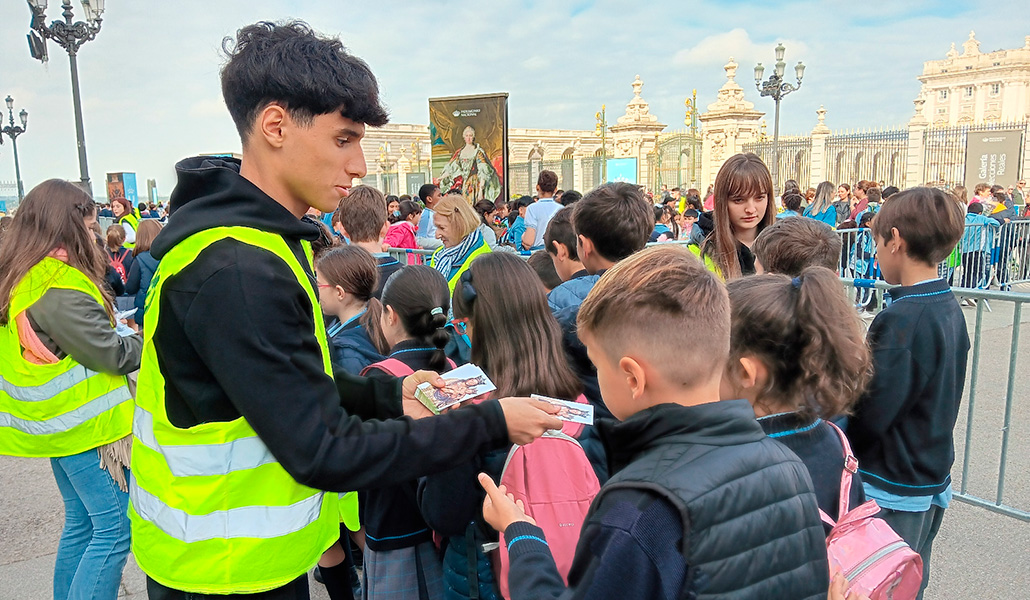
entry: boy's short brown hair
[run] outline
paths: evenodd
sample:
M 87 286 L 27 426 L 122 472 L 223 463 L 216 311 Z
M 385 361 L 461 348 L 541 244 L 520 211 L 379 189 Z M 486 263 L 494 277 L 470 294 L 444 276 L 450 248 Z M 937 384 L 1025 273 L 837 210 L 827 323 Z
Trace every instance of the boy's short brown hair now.
M 539 173 L 537 185 L 542 193 L 553 193 L 557 190 L 558 179 L 555 172 L 548 170 L 543 170 Z
M 839 237 L 826 225 L 816 220 L 805 217 L 791 217 L 780 220 L 760 233 L 753 244 L 752 251 L 766 272 L 798 276 L 807 266 L 822 266 L 836 272 L 841 255 L 842 243 Z
M 872 223 L 872 232 L 877 239 L 888 240 L 892 238 L 892 229 L 896 228 L 907 246 L 907 255 L 914 259 L 930 265 L 936 265 L 946 258 L 958 243 L 964 232 L 965 214 L 949 194 L 937 188 L 923 187 L 914 187 L 892 196 L 890 202 L 884 203 Z
M 602 184 L 584 195 L 583 199 L 574 205 L 572 216 L 573 227 L 577 236 L 582 235 L 592 242 L 597 253 L 608 261 L 617 262 L 644 248 L 655 225 L 652 206 L 645 200 L 638 186 L 622 182 Z
M 343 198 L 335 214 L 351 241 L 359 243 L 375 242 L 379 241 L 383 226 L 387 221 L 387 210 L 384 196 L 378 189 L 363 185 L 352 188 L 348 196 Z
M 688 388 L 711 380 L 713 373 L 722 373 L 729 354 L 730 342 L 730 306 L 726 288 L 688 249 L 679 245 L 661 245 L 645 249 L 623 260 L 603 275 L 580 307 L 577 320 L 578 330 L 590 332 L 613 361 L 628 355 L 642 356 L 671 383 Z M 689 337 L 682 335 L 655 335 L 656 331 L 696 331 L 702 334 Z

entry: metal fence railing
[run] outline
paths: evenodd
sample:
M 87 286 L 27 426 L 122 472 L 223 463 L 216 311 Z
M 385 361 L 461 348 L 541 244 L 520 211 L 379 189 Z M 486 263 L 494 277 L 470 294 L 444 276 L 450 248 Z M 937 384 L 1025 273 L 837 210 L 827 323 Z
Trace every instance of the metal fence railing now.
M 939 272 L 954 288 L 987 290 L 994 285 L 1007 292 L 1013 284 L 1030 282 L 1030 220 L 1017 220 L 1002 224 L 987 220 L 991 222 L 967 224 L 963 236 L 953 251 L 939 266 Z M 876 247 L 870 228 L 837 230 L 837 235 L 841 238 L 842 250 L 839 271 L 841 277 L 861 279 L 881 279 L 876 263 Z M 858 293 L 858 297 L 867 299 L 877 296 L 871 293 Z
M 1013 424 L 1021 425 L 1026 422 L 1027 403 L 1015 401 L 1026 398 L 1025 382 L 1017 378 L 1023 304 L 1030 302 L 1030 294 L 988 290 L 954 289 L 955 296 L 974 301 L 976 307 L 975 322 L 971 336 L 972 354 L 967 373 L 968 380 L 965 387 L 965 420 L 960 419 L 955 431 L 956 455 L 961 454 L 961 473 L 954 496 L 957 500 L 1030 523 L 1030 485 L 1024 475 L 1030 466 L 1030 455 L 1023 444 L 1012 447 Z M 840 279 L 849 295 L 864 291 L 880 295 L 892 286 L 881 280 L 842 278 Z M 1000 358 L 1006 355 L 1004 389 L 998 386 L 999 378 L 981 378 L 982 371 L 997 372 Z M 1006 497 L 1006 484 L 1010 482 L 1010 473 L 1018 474 L 1017 488 Z M 993 311 L 989 309 L 988 301 L 994 303 Z M 990 363 L 980 365 L 985 356 Z M 873 311 L 881 310 L 878 302 Z

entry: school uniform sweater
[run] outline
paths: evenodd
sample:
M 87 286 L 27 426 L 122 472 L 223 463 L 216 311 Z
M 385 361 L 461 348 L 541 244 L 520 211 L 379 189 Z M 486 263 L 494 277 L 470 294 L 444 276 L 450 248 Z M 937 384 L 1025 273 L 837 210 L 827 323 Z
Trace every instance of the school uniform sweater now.
M 819 508 L 834 520 L 839 519 L 839 503 L 841 479 L 844 467 L 844 452 L 839 436 L 826 421 L 816 418 L 802 418 L 796 411 L 758 418 L 758 422 L 767 435 L 786 446 L 800 458 L 807 468 L 812 481 Z M 866 501 L 860 475 L 853 474 L 849 500 L 849 509 L 854 509 Z M 827 534 L 831 528 L 824 524 Z
M 421 543 L 432 541 L 432 532 L 422 517 L 416 496 L 418 482 L 414 479 L 408 482 L 371 490 L 361 494 L 360 508 L 361 522 L 365 529 L 366 539 L 369 548 L 377 552 L 417 546 Z M 430 370 L 430 361 L 435 349 L 418 340 L 407 340 L 399 343 L 392 348 L 389 358 L 397 359 L 413 370 Z M 393 375 L 373 365 L 365 372 L 366 377 L 388 381 L 394 379 Z
M 964 316 L 947 283 L 939 278 L 915 285 L 895 288 L 887 292 L 893 302 L 871 323 L 868 340 L 873 352 L 874 375 L 867 391 L 857 405 L 855 415 L 849 420 L 848 431 L 865 483 L 899 496 L 931 496 L 945 491 L 951 484 L 950 471 L 954 461 L 954 443 L 953 434 L 963 390 L 970 344 Z

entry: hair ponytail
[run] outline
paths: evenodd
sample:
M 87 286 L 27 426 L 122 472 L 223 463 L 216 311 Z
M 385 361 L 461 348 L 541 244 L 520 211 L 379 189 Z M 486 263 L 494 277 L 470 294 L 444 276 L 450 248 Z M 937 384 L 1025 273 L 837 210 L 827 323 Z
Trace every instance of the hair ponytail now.
M 372 297 L 367 301 L 365 313 L 359 318 L 359 324 L 364 327 L 372 343 L 380 354 L 387 354 L 389 351 L 389 345 L 382 330 L 381 319 L 383 311 L 383 306 L 379 299 Z
M 430 341 L 436 349 L 431 357 L 429 367 L 438 372 L 443 372 L 447 370 L 448 363 L 445 349 L 451 338 L 450 334 L 446 328 L 448 321 L 446 311 L 438 307 L 439 312 L 430 316 L 430 323 L 429 327 L 433 332 L 430 337 Z
M 768 369 L 769 381 L 758 394 L 758 404 L 786 404 L 806 415 L 828 418 L 848 413 L 867 385 L 871 374 L 871 359 L 859 317 L 845 297 L 836 275 L 825 267 L 807 267 L 800 276 L 792 279 L 784 275 L 774 274 L 742 278 L 727 283 L 732 310 L 730 361 L 749 354 L 758 358 Z
M 435 349 L 430 359 L 429 368 L 438 372 L 446 371 L 448 365 L 444 349 L 450 340 L 450 335 L 445 328 L 448 321 L 447 315 L 450 307 L 449 290 L 446 279 L 435 269 L 422 265 L 413 265 L 404 267 L 392 275 L 387 282 L 382 295 L 382 304 L 391 307 L 397 315 L 406 333 L 417 340 L 428 345 L 432 345 Z
M 867 385 L 871 376 L 871 356 L 858 315 L 841 291 L 841 286 L 837 275 L 825 267 L 809 267 L 804 270 L 799 278 L 796 318 L 798 323 L 797 359 L 801 386 L 806 404 L 818 416 L 826 418 L 848 413 Z

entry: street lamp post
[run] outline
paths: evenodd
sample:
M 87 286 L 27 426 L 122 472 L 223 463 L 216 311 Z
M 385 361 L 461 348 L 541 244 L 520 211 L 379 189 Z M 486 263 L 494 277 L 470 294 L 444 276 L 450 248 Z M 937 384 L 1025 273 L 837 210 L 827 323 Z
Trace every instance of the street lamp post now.
M 32 16 L 28 37 L 31 56 L 45 63 L 48 59 L 46 44 L 47 39 L 53 40 L 66 51 L 69 55 L 81 185 L 92 196 L 92 191 L 88 171 L 77 66 L 77 53 L 82 45 L 94 39 L 100 31 L 105 0 L 80 0 L 87 21 L 73 21 L 72 0 L 62 0 L 62 4 L 64 21 L 55 20 L 48 26 L 45 21 L 48 0 L 28 0 Z
M 24 199 L 24 190 L 22 178 L 20 172 L 20 167 L 16 139 L 27 130 L 28 111 L 22 109 L 19 113 L 21 126 L 15 125 L 13 108 L 14 106 L 14 100 L 9 94 L 6 99 L 6 103 L 9 113 L 9 125 L 0 129 L 0 133 L 5 134 L 10 137 L 12 142 L 16 173 L 17 184 L 19 203 Z M 2 144 L 2 135 L 0 135 L 0 144 Z M 0 124 L 2 124 L 2 116 L 0 116 Z
M 607 179 L 607 165 L 606 134 L 607 130 L 606 111 L 606 105 L 602 103 L 602 108 L 600 112 L 595 113 L 596 124 L 595 129 L 595 134 L 601 138 L 602 151 L 601 178 L 601 184 L 606 183 Z
M 796 85 L 788 83 L 783 80 L 786 64 L 784 60 L 785 48 L 781 43 L 776 46 L 775 51 L 776 62 L 773 74 L 763 83 L 764 66 L 759 62 L 754 70 L 756 87 L 760 92 L 762 97 L 771 96 L 775 102 L 775 107 L 773 149 L 773 172 L 774 194 L 779 191 L 779 150 L 778 145 L 779 137 L 780 103 L 782 98 L 800 88 L 806 65 L 799 61 L 795 67 Z
M 685 118 L 685 125 L 689 126 L 691 135 L 691 186 L 698 186 L 697 177 L 697 173 L 699 165 L 699 158 L 697 150 L 698 121 L 697 104 L 697 90 L 693 88 L 691 97 L 685 100 L 686 111 Z

